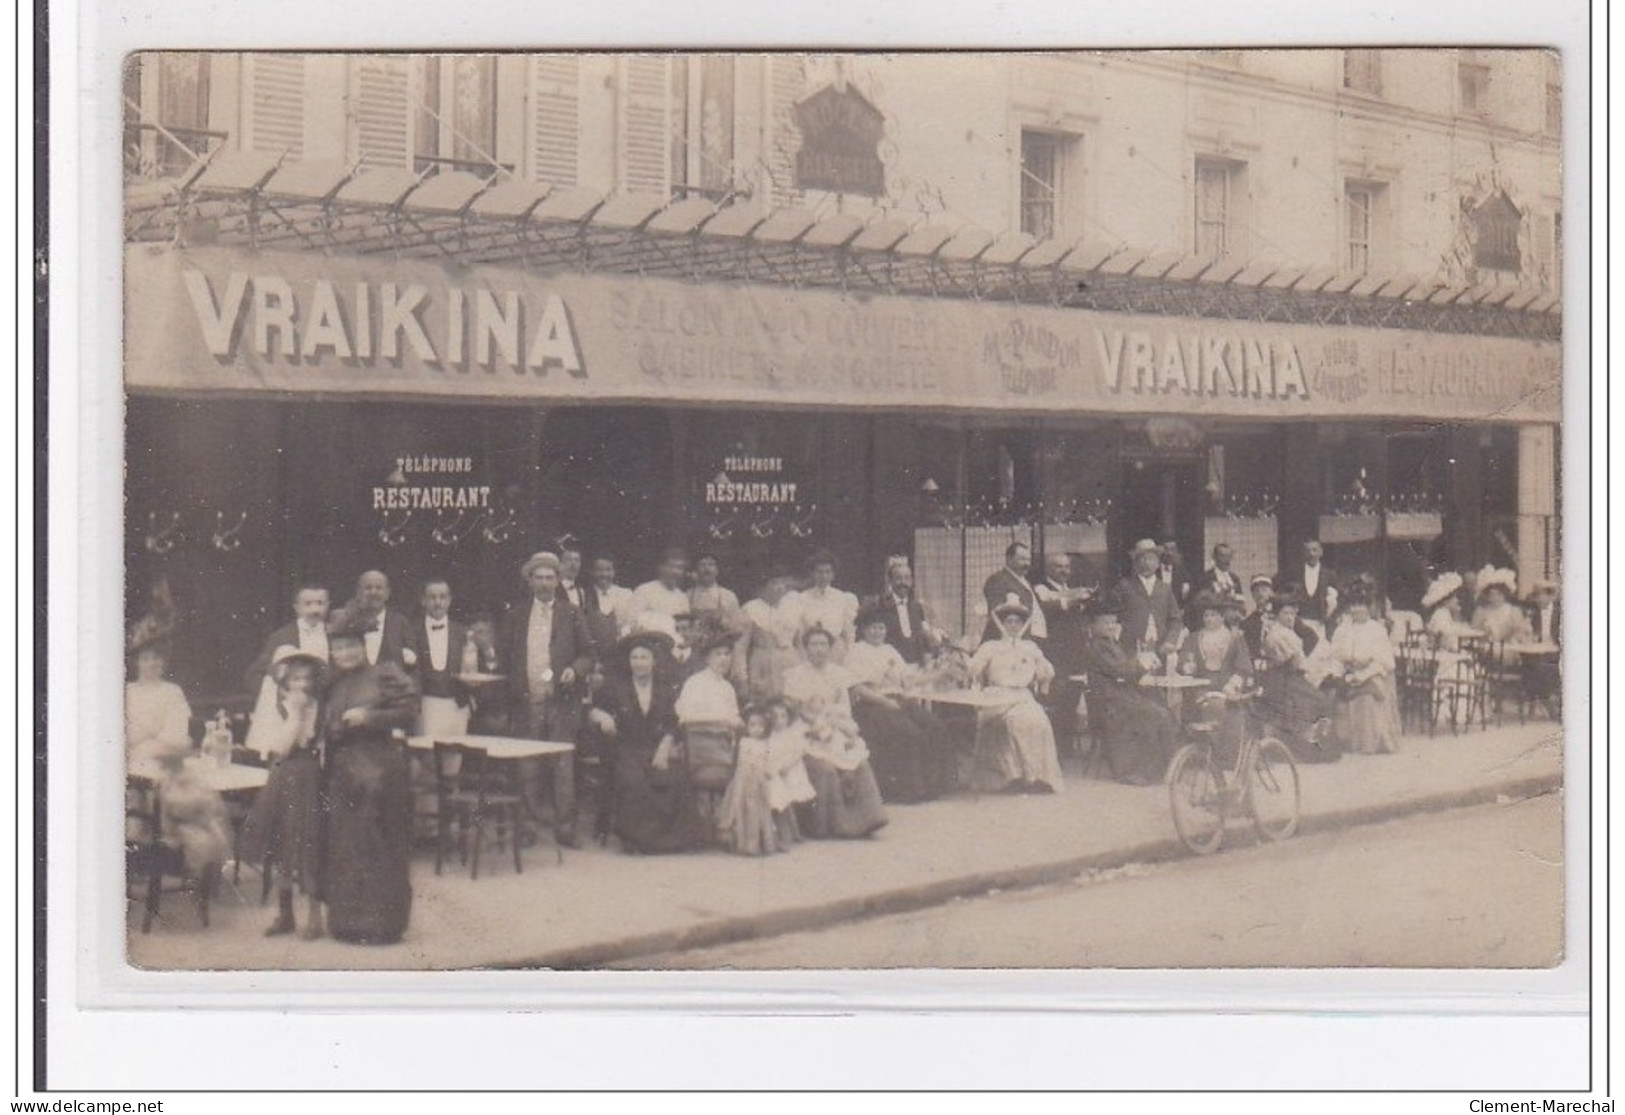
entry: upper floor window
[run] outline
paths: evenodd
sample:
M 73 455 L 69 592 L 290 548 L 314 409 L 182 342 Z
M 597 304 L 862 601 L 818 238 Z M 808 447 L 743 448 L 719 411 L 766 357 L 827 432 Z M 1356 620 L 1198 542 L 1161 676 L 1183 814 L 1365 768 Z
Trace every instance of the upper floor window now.
M 500 169 L 496 159 L 497 85 L 496 57 L 492 55 L 452 55 L 421 58 L 413 153 L 415 168 L 437 167 L 463 170 L 484 176 Z
M 167 177 L 181 174 L 226 138 L 226 133 L 208 129 L 211 87 L 210 56 L 199 52 L 151 52 L 132 56 L 127 64 L 123 82 L 125 121 L 124 152 L 126 173 L 140 177 Z
M 1041 240 L 1054 238 L 1060 232 L 1061 204 L 1067 137 L 1051 133 L 1023 129 L 1021 136 L 1020 197 L 1021 231 Z
M 732 55 L 711 54 L 674 61 L 671 73 L 672 88 L 671 187 L 675 194 L 725 197 L 735 186 L 734 132 L 736 83 L 735 59 Z
M 1343 52 L 1343 86 L 1351 90 L 1376 96 L 1382 93 L 1382 51 L 1375 49 L 1348 49 Z
M 1352 273 L 1365 274 L 1384 266 L 1382 249 L 1383 229 L 1386 222 L 1387 186 L 1378 182 L 1348 180 L 1344 186 L 1345 246 L 1343 265 Z
M 1459 110 L 1462 114 L 1479 115 L 1487 110 L 1490 79 L 1490 68 L 1475 51 L 1463 51 L 1458 61 L 1457 73 Z
M 1245 201 L 1245 182 L 1246 164 L 1223 159 L 1199 158 L 1195 165 L 1194 246 L 1197 257 L 1212 259 L 1242 252 L 1241 235 L 1242 226 L 1241 211 Z

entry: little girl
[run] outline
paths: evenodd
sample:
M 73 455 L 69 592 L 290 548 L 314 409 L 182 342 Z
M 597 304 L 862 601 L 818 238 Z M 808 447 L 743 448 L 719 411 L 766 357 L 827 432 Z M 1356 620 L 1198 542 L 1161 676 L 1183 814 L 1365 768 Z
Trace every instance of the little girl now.
M 769 733 L 771 724 L 769 712 L 764 707 L 750 706 L 743 711 L 744 732 L 738 743 L 734 771 L 717 809 L 717 826 L 720 840 L 726 847 L 739 854 L 762 855 L 783 850 L 773 818 L 769 787 L 773 776 L 769 761 L 770 751 Z
M 788 702 L 782 698 L 775 698 L 767 703 L 771 726 L 768 749 L 769 783 L 769 800 L 775 825 L 781 845 L 787 846 L 802 839 L 795 811 L 797 803 L 811 803 L 817 797 L 803 761 L 808 745 L 805 726 L 797 722 Z

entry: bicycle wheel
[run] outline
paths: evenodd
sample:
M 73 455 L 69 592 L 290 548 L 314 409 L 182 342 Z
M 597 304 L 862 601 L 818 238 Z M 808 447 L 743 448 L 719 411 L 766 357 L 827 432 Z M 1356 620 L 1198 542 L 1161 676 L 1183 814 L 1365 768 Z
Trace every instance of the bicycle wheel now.
M 1291 752 L 1279 739 L 1265 737 L 1257 741 L 1252 764 L 1247 771 L 1245 791 L 1248 805 L 1256 830 L 1261 838 L 1273 841 L 1283 840 L 1295 833 L 1299 820 L 1300 795 L 1298 773 Z
M 1222 841 L 1225 818 L 1223 785 L 1209 748 L 1192 744 L 1181 748 L 1170 766 L 1169 783 L 1171 810 L 1175 828 L 1181 842 L 1194 854 L 1203 855 L 1215 851 Z

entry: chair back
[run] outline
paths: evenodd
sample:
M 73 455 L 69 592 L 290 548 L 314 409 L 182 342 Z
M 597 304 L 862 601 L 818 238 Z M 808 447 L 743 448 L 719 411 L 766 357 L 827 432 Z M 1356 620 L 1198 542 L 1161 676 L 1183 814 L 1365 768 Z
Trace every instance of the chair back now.
M 724 790 L 731 780 L 737 757 L 737 740 L 732 726 L 718 723 L 693 723 L 683 727 L 683 757 L 691 787 L 701 791 Z
M 465 744 L 435 741 L 432 745 L 432 752 L 436 799 L 443 809 L 452 796 L 463 793 L 477 793 L 483 780 L 482 775 L 487 755 L 484 749 Z

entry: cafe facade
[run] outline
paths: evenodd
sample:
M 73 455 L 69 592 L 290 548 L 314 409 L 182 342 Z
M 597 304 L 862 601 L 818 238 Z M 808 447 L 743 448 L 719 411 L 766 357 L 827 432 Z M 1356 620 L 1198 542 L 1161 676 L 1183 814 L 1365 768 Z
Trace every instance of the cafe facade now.
M 284 620 L 294 585 L 316 579 L 342 601 L 363 569 L 386 570 L 408 609 L 428 575 L 449 577 L 460 615 L 493 615 L 517 595 L 523 558 L 564 539 L 616 560 L 622 584 L 646 581 L 665 546 L 714 553 L 741 598 L 822 547 L 837 555 L 843 588 L 875 592 L 888 555 L 908 554 L 935 618 L 957 634 L 979 628 L 980 585 L 1012 540 L 1071 554 L 1081 583 L 1119 577 L 1134 539 L 1175 540 L 1193 567 L 1223 540 L 1243 575 L 1285 567 L 1304 538 L 1320 537 L 1334 566 L 1378 574 L 1397 604 L 1415 604 L 1426 566 L 1512 565 L 1523 580 L 1559 572 L 1561 316 L 1555 289 L 1509 272 L 1418 272 L 1289 265 L 1251 253 L 1139 248 L 1054 226 L 999 229 L 873 203 L 904 188 L 912 146 L 882 159 L 902 102 L 860 82 L 783 80 L 777 57 L 765 64 L 762 105 L 751 108 L 747 59 L 725 75 L 735 98 L 728 149 L 738 161 L 750 111 L 794 141 L 763 143 L 773 188 L 744 191 L 734 179 L 636 180 L 638 72 L 605 72 L 604 90 L 632 90 L 601 130 L 622 142 L 617 183 L 589 182 L 587 130 L 569 169 L 525 153 L 510 166 L 408 152 L 402 165 L 319 157 L 320 112 L 275 112 L 272 55 L 245 61 L 242 83 L 214 80 L 195 134 L 224 137 L 218 147 L 129 186 L 125 203 L 126 566 L 131 620 L 161 578 L 178 606 L 176 677 L 205 703 L 232 695 L 263 634 Z M 1461 237 L 1518 254 L 1532 227 L 1501 183 L 1469 181 L 1462 186 Z M 496 89 L 509 67 L 531 84 L 513 111 L 549 112 L 551 61 L 502 57 L 491 70 Z M 505 151 L 510 102 L 498 98 L 488 155 Z M 696 58 L 695 108 L 712 63 Z M 157 121 L 161 146 L 191 137 Z M 379 81 L 357 68 L 356 98 Z M 317 89 L 310 72 L 287 87 Z
M 978 585 L 1012 539 L 1077 555 L 1087 580 L 1119 575 L 1118 555 L 1137 537 L 1175 538 L 1193 560 L 1227 540 L 1242 572 L 1273 571 L 1309 536 L 1327 542 L 1333 562 L 1383 572 L 1398 596 L 1418 594 L 1423 563 L 1465 566 L 1498 557 L 1475 544 L 1496 521 L 1521 554 L 1534 541 L 1544 570 L 1554 566 L 1559 359 L 1555 340 L 1114 312 L 956 298 L 871 294 L 753 282 L 721 282 L 243 247 L 131 244 L 126 255 L 129 569 L 134 586 L 162 572 L 194 613 L 222 617 L 203 662 L 246 659 L 299 580 L 321 579 L 341 598 L 362 569 L 384 568 L 406 594 L 432 572 L 450 576 L 461 608 L 489 614 L 516 593 L 522 558 L 564 536 L 616 559 L 624 582 L 645 580 L 665 545 L 714 552 L 743 594 L 822 547 L 838 555 L 843 585 L 874 591 L 888 554 L 910 554 L 924 595 L 951 629 L 974 628 Z

